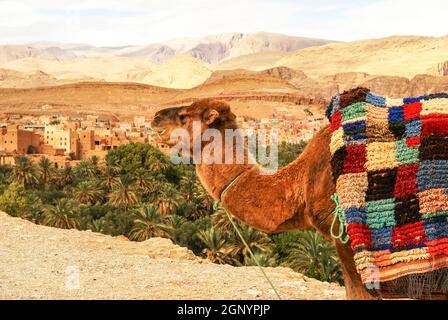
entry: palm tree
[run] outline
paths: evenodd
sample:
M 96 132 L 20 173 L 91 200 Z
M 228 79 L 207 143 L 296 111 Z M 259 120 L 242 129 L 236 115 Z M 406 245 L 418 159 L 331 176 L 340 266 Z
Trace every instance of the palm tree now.
M 164 224 L 166 228 L 165 229 L 167 233 L 173 241 L 177 242 L 178 235 L 184 225 L 187 221 L 184 217 L 177 215 L 169 215 L 163 220 L 163 224 Z
M 221 264 L 238 264 L 238 261 L 232 257 L 233 246 L 229 244 L 227 240 L 219 230 L 212 227 L 207 230 L 203 230 L 198 233 L 198 237 L 205 246 L 202 253 L 205 253 L 208 259 L 214 263 Z
M 71 166 L 67 166 L 60 170 L 57 179 L 57 185 L 61 188 L 63 188 L 67 186 L 72 184 L 75 180 L 75 173 L 72 167 Z
M 90 157 L 89 161 L 91 165 L 95 168 L 98 168 L 99 163 L 100 159 L 99 160 L 98 156 L 94 155 Z
M 142 190 L 143 194 L 150 194 L 156 192 L 160 187 L 160 183 L 151 175 L 145 169 L 141 168 L 137 170 L 132 175 L 135 180 L 135 184 Z
M 167 226 L 173 229 L 180 229 L 187 221 L 184 217 L 177 215 L 168 215 L 163 221 L 165 226 Z
M 275 256 L 270 252 L 258 252 L 254 254 L 255 260 L 252 256 L 247 260 L 246 265 L 249 266 L 255 266 L 259 265 L 263 267 L 276 267 L 278 264 Z
M 26 188 L 27 188 L 31 185 L 37 182 L 37 177 L 36 170 L 35 166 L 28 157 L 23 156 L 16 158 L 16 163 L 14 167 L 14 172 L 15 180 L 20 183 Z
M 180 182 L 181 189 L 184 196 L 187 200 L 191 200 L 193 197 L 197 187 L 197 177 L 195 172 L 191 170 L 187 170 L 182 178 Z
M 133 183 L 133 181 L 125 176 L 125 177 L 120 178 L 117 182 L 113 187 L 111 192 L 109 195 L 109 201 L 114 207 L 119 208 L 123 208 L 127 211 L 128 209 L 137 205 L 140 199 L 139 195 Z
M 159 207 L 160 212 L 162 216 L 166 216 L 172 214 L 174 214 L 180 204 L 180 196 L 178 192 L 172 185 L 168 184 L 166 184 L 163 188 L 156 200 L 155 202 Z
M 44 215 L 43 224 L 47 226 L 60 228 L 65 229 L 71 229 L 79 227 L 78 213 L 73 202 L 68 199 L 64 198 L 56 201 L 55 205 L 47 205 L 44 209 Z
M 25 207 L 21 208 L 21 211 L 18 216 L 23 219 L 29 220 L 30 221 L 36 224 L 38 224 L 42 221 L 43 209 L 42 202 L 36 194 L 32 193 L 28 196 L 29 198 Z
M 198 209 L 197 204 L 193 201 L 181 201 L 176 211 L 180 213 L 184 217 L 191 221 L 197 220 L 201 217 L 198 213 Z
M 150 170 L 156 174 L 158 174 L 162 173 L 167 170 L 170 166 L 170 163 L 164 158 L 166 157 L 157 157 L 153 155 L 150 155 L 148 161 L 149 159 L 149 166 Z
M 221 208 L 219 208 L 211 217 L 213 226 L 218 229 L 225 234 L 228 235 L 232 234 L 233 230 L 233 228 L 228 216 L 227 215 L 225 211 Z
M 97 220 L 92 220 L 88 225 L 88 229 L 92 231 L 93 232 L 99 233 L 103 233 L 103 227 L 101 222 L 98 218 Z
M 100 159 L 98 156 L 94 155 L 90 157 L 90 159 L 86 162 L 89 164 L 90 170 L 90 176 L 93 177 L 97 177 L 100 173 Z
M 0 180 L 4 185 L 8 185 L 11 181 L 13 177 L 13 169 L 11 166 L 1 165 L 0 166 Z
M 336 252 L 332 244 L 316 231 L 312 230 L 305 230 L 297 243 L 292 244 L 292 248 L 287 260 L 287 265 L 297 271 L 303 273 L 308 276 L 324 281 L 333 282 L 342 282 L 342 277 Z
M 153 205 L 146 205 L 134 213 L 135 217 L 134 224 L 134 228 L 131 230 L 129 238 L 130 240 L 139 241 L 144 241 L 149 239 L 153 237 L 163 237 L 167 235 L 166 231 L 166 227 L 162 224 L 160 214 L 157 207 Z
M 119 181 L 117 167 L 107 166 L 106 167 L 102 173 L 101 180 L 102 185 L 105 187 L 108 192 L 110 192 L 111 191 L 113 186 Z
M 198 202 L 200 214 L 203 215 L 208 215 L 212 212 L 213 208 L 213 200 L 211 197 L 202 185 L 197 181 L 194 195 L 194 199 Z
M 246 243 L 245 245 L 238 235 L 234 233 L 233 236 L 235 247 L 232 253 L 235 257 L 241 257 L 244 263 L 247 264 L 248 260 L 251 259 L 251 255 L 249 249 L 254 253 L 265 252 L 269 251 L 273 246 L 271 242 L 269 237 L 265 234 L 256 230 L 245 224 L 237 222 L 236 224 L 242 236 Z
M 93 165 L 91 161 L 82 161 L 78 163 L 76 167 L 76 171 L 77 175 L 81 178 L 89 177 L 92 178 L 96 177 L 97 173 L 97 168 Z
M 74 198 L 79 202 L 83 204 L 92 204 L 102 200 L 104 195 L 104 193 L 102 189 L 95 182 L 91 181 L 81 181 L 74 189 Z
M 42 186 L 44 191 L 46 188 L 47 182 L 52 179 L 51 178 L 53 171 L 53 166 L 51 161 L 46 157 L 42 157 L 38 163 L 38 170 Z

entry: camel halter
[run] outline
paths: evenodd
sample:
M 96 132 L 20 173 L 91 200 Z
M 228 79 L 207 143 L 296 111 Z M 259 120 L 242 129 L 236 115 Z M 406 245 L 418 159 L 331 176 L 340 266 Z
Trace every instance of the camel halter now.
M 347 232 L 347 227 L 345 223 L 342 206 L 340 202 L 339 196 L 336 192 L 332 197 L 332 200 L 336 203 L 336 207 L 334 211 L 334 218 L 331 225 L 330 232 L 331 236 L 335 239 L 339 239 L 343 244 L 347 244 L 349 241 L 349 236 Z M 334 227 L 337 220 L 339 220 L 339 229 L 338 234 L 333 233 Z M 344 233 L 347 235 L 343 238 Z
M 334 215 L 330 228 L 330 234 L 333 239 L 340 240 L 342 244 L 347 244 L 349 241 L 349 236 L 347 232 L 347 227 L 344 220 L 343 211 L 342 207 L 340 203 L 339 195 L 336 193 L 331 196 L 331 199 L 335 202 L 336 206 L 334 210 L 329 213 L 324 219 L 320 221 L 318 225 L 319 227 L 332 215 Z M 339 223 L 339 227 L 338 234 L 334 234 L 334 228 L 337 220 Z M 343 237 L 345 233 L 346 237 Z
M 222 192 L 220 196 L 218 201 L 214 203 L 213 208 L 215 212 L 220 208 L 222 208 L 226 214 L 231 224 L 235 230 L 240 239 L 248 251 L 252 259 L 253 259 L 265 278 L 273 290 L 279 300 L 283 300 L 282 299 L 273 283 L 272 282 L 261 266 L 258 260 L 244 238 L 238 227 L 235 223 L 231 215 L 227 209 L 222 205 L 222 201 L 224 196 L 228 191 L 230 189 L 235 185 L 244 172 L 236 177 Z

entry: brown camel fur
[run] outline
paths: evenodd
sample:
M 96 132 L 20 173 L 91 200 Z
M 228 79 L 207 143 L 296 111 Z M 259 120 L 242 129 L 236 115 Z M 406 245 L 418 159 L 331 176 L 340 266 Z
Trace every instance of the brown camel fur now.
M 219 199 L 223 191 L 235 178 L 239 177 L 235 185 L 230 188 L 223 198 L 223 205 L 234 217 L 259 230 L 269 233 L 275 233 L 313 227 L 330 239 L 331 212 L 336 208 L 330 196 L 335 193 L 335 187 L 332 176 L 329 147 L 330 139 L 330 132 L 328 126 L 316 134 L 300 157 L 288 166 L 271 175 L 260 174 L 260 169 L 257 165 L 245 164 L 224 165 L 226 164 L 197 165 L 197 172 L 201 182 L 214 199 Z M 223 134 L 225 129 L 236 129 L 236 117 L 231 111 L 229 106 L 225 103 L 213 100 L 202 100 L 187 106 L 162 110 L 156 113 L 152 126 L 159 135 L 159 139 L 169 145 L 174 145 L 178 141 L 170 141 L 170 135 L 173 129 L 183 128 L 187 130 L 193 140 L 192 121 L 201 121 L 202 132 L 209 128 L 217 129 Z M 348 245 L 344 245 L 339 241 L 334 241 L 340 260 L 346 289 L 347 299 L 374 299 L 365 289 L 355 267 L 352 250 Z M 203 142 L 202 147 L 207 144 Z

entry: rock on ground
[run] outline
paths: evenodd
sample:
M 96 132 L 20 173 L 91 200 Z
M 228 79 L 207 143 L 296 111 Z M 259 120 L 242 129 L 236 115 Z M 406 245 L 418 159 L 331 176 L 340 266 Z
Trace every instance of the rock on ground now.
M 0 299 L 236 299 L 276 299 L 274 293 L 258 269 L 254 267 L 234 267 L 226 265 L 217 265 L 196 256 L 187 249 L 175 245 L 168 239 L 155 238 L 141 243 L 127 241 L 120 237 L 116 238 L 87 231 L 65 230 L 36 225 L 32 223 L 0 212 Z M 287 268 L 266 268 L 266 272 L 278 290 L 283 299 L 345 299 L 344 289 L 336 284 L 323 283 L 294 272 Z

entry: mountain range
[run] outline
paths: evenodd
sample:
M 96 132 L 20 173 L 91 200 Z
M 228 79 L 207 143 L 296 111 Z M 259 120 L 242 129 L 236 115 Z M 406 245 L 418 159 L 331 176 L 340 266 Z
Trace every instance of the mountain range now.
M 329 40 L 314 39 L 270 33 L 243 34 L 239 33 L 226 33 L 199 38 L 185 38 L 141 46 L 103 47 L 77 43 L 37 42 L 21 45 L 0 45 L 0 87 L 17 88 L 24 88 L 80 82 L 132 82 L 177 89 L 190 89 L 223 75 L 244 76 L 250 71 L 260 74 L 269 70 L 281 71 L 281 77 L 288 73 L 291 78 L 286 80 L 307 94 L 318 91 L 326 96 L 343 88 L 349 88 L 380 77 L 388 77 L 387 81 L 395 87 L 420 75 L 443 77 L 448 75 L 448 36 L 441 37 L 400 36 L 343 43 Z M 391 77 L 399 77 L 398 82 L 392 82 Z
M 286 52 L 293 52 L 307 47 L 323 45 L 334 41 L 309 38 L 290 36 L 272 33 L 260 32 L 251 34 L 237 33 L 225 33 L 195 38 L 181 38 L 159 43 L 153 43 L 141 46 L 103 47 L 97 47 L 87 44 L 65 43 L 43 41 L 28 44 L 28 48 L 37 52 L 30 56 L 34 57 L 39 54 L 38 50 L 41 51 L 42 56 L 46 58 L 51 57 L 51 51 L 57 48 L 60 52 L 54 52 L 54 58 L 58 59 L 63 58 L 88 57 L 95 57 L 109 55 L 143 59 L 144 60 L 153 63 L 160 63 L 172 58 L 185 55 L 194 57 L 207 63 L 214 64 L 243 55 L 269 51 Z M 65 52 L 68 56 L 62 57 L 61 52 Z M 0 57 L 0 63 L 3 61 Z
M 73 43 L 63 43 L 44 41 L 12 46 L 5 45 L 0 47 L 0 67 L 5 75 L 12 70 L 16 72 L 15 76 L 26 80 L 16 82 L 16 87 L 29 87 L 36 83 L 33 79 L 36 73 L 45 74 L 64 83 L 70 82 L 89 81 L 136 82 L 174 88 L 189 88 L 199 85 L 207 79 L 220 63 L 243 56 L 249 56 L 255 54 L 268 55 L 265 65 L 269 66 L 276 61 L 286 53 L 312 46 L 324 45 L 332 41 L 261 32 L 252 34 L 234 33 L 226 33 L 198 38 L 185 38 L 141 46 L 105 47 L 97 47 L 89 44 Z M 2 87 L 14 85 L 11 81 L 0 81 Z M 55 81 L 49 81 L 48 85 L 53 85 Z M 39 80 L 36 84 L 43 84 Z M 20 77 L 17 72 L 21 73 Z

